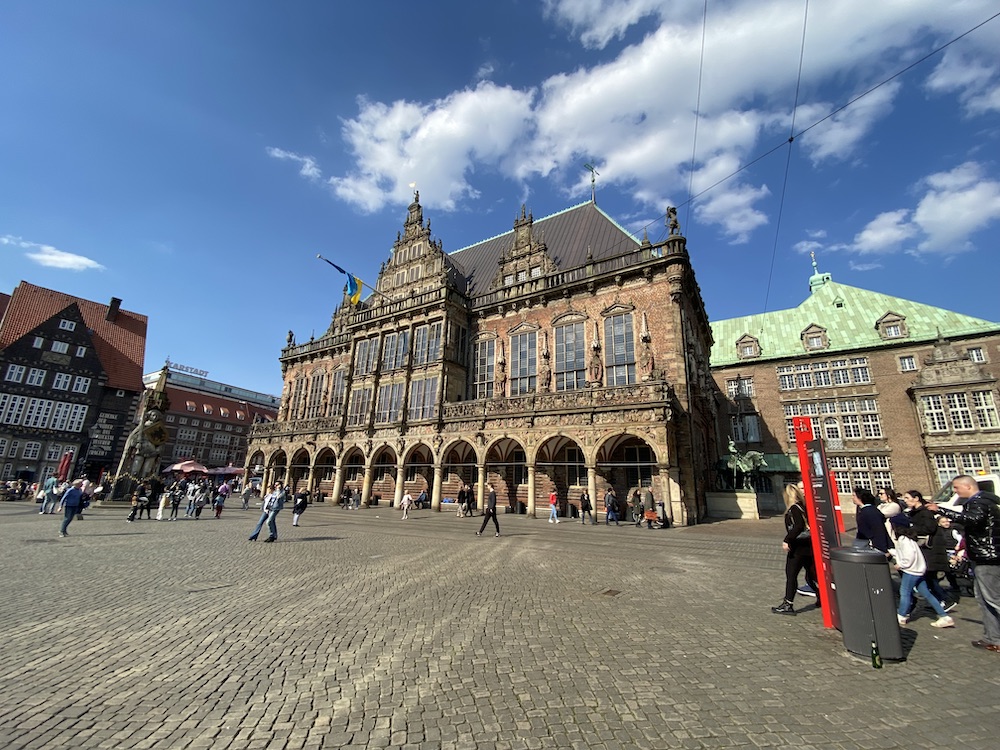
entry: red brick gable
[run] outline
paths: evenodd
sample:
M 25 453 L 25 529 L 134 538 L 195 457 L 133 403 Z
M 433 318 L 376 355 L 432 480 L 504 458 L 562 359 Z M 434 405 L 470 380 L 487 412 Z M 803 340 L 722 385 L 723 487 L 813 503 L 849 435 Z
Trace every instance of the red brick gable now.
M 112 322 L 107 319 L 109 306 L 40 287 L 22 281 L 15 289 L 0 320 L 0 349 L 6 348 L 72 304 L 76 303 L 91 334 L 94 348 L 108 377 L 107 386 L 137 392 L 143 391 L 142 377 L 148 316 L 120 309 Z M 4 305 L 0 299 L 0 309 Z

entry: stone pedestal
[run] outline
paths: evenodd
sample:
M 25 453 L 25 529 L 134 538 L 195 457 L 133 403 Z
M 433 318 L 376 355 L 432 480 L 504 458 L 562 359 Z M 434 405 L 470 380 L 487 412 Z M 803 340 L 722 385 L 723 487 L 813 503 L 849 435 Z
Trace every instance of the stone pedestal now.
M 756 520 L 760 518 L 757 502 L 757 493 L 752 490 L 746 491 L 706 492 L 707 514 L 709 518 L 731 518 L 752 519 Z

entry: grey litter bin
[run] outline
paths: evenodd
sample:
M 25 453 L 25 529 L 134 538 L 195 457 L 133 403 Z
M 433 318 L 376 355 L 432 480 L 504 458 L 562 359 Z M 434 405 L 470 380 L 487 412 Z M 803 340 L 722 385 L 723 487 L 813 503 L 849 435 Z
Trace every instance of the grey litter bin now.
M 882 660 L 900 660 L 904 658 L 896 612 L 896 602 L 887 560 L 883 553 L 876 550 L 855 549 L 848 546 L 831 549 L 830 556 L 841 627 L 845 648 L 852 654 L 867 658 L 871 657 L 871 643 L 876 641 Z

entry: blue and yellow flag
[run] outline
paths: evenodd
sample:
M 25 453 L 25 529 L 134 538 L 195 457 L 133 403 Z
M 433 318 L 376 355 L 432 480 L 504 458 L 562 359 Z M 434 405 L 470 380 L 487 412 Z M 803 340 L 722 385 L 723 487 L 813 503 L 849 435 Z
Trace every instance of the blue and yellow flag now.
M 347 277 L 347 294 L 350 302 L 354 305 L 360 304 L 361 290 L 363 283 L 359 277 L 354 276 L 336 264 L 321 255 L 316 256 L 326 262 L 338 271 Z
M 347 293 L 351 304 L 356 305 L 359 303 L 361 294 L 361 280 L 350 274 L 345 274 L 347 277 Z

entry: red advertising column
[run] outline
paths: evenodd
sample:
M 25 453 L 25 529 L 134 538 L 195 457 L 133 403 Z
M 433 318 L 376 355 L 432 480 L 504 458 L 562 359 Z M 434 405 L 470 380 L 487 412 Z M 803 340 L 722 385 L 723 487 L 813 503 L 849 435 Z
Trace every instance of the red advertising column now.
M 814 436 L 811 419 L 807 417 L 793 417 L 793 423 L 809 522 L 818 582 L 820 586 L 821 601 L 824 626 L 840 629 L 840 619 L 836 604 L 830 557 L 830 550 L 840 545 L 839 528 L 842 524 L 840 517 L 835 486 L 832 482 L 832 476 L 828 468 L 822 439 Z

